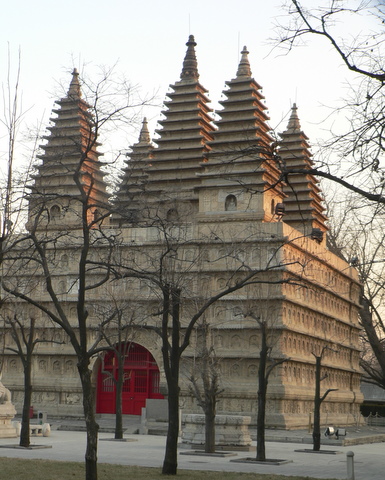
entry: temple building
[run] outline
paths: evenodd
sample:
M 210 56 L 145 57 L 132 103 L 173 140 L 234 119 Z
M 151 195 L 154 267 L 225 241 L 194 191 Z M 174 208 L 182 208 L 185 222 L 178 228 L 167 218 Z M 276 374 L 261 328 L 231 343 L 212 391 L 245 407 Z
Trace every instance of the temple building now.
M 261 346 L 261 323 L 268 326 L 269 365 L 278 362 L 268 379 L 267 426 L 282 428 L 307 427 L 313 407 L 316 356 L 322 356 L 322 391 L 333 389 L 322 405 L 322 421 L 346 425 L 356 423 L 360 414 L 359 322 L 358 317 L 360 287 L 356 270 L 327 249 L 327 221 L 318 179 L 305 171 L 313 167 L 309 140 L 301 128 L 297 105 L 293 105 L 289 121 L 278 142 L 272 135 L 261 86 L 253 77 L 246 46 L 233 79 L 227 81 L 218 121 L 213 120 L 207 90 L 200 84 L 194 37 L 190 35 L 180 77 L 167 95 L 157 139 L 153 141 L 145 118 L 137 143 L 132 145 L 121 174 L 119 187 L 112 197 L 109 193 L 90 106 L 83 99 L 78 71 L 74 70 L 67 95 L 58 101 L 28 197 L 29 207 L 26 228 L 31 237 L 41 239 L 48 264 L 32 261 L 26 254 L 6 264 L 10 292 L 21 292 L 6 307 L 21 319 L 35 318 L 39 341 L 33 360 L 33 407 L 51 416 L 82 415 L 82 397 L 75 353 L 64 330 L 53 319 L 76 326 L 78 307 L 79 266 L 84 259 L 84 224 L 90 231 L 86 265 L 88 291 L 86 298 L 88 343 L 108 346 L 107 335 L 113 344 L 127 344 L 122 402 L 124 414 L 139 414 L 147 399 L 162 399 L 168 395 L 158 329 L 162 315 L 159 285 L 172 285 L 179 291 L 181 328 L 186 330 L 197 311 L 217 296 L 195 324 L 188 348 L 183 352 L 180 379 L 182 412 L 201 412 L 190 390 L 190 377 L 201 369 L 200 344 L 207 341 L 216 357 L 221 389 L 216 412 L 257 416 L 257 376 Z M 92 356 L 96 413 L 114 413 L 116 364 L 113 349 Z M 10 389 L 19 412 L 23 401 L 23 369 L 19 356 L 6 349 L 3 361 L 3 383 Z M 202 338 L 201 323 L 207 324 L 209 335 Z M 107 318 L 112 318 L 115 326 L 107 329 Z M 11 334 L 5 334 L 5 343 L 12 344 Z M 107 271 L 111 278 L 103 282 Z

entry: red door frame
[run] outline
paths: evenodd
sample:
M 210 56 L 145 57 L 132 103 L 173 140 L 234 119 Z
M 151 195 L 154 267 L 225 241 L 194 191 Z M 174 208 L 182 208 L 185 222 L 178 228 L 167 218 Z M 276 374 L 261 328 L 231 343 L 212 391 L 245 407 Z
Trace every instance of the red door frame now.
M 125 358 L 124 367 L 124 380 L 122 398 L 122 408 L 123 414 L 140 415 L 142 406 L 144 407 L 147 398 L 165 398 L 159 392 L 159 369 L 151 353 L 142 346 L 135 343 L 125 345 L 128 351 Z M 114 414 L 115 410 L 116 392 L 115 383 L 111 377 L 117 379 L 117 362 L 116 355 L 114 351 L 107 352 L 99 368 L 97 382 L 96 412 Z

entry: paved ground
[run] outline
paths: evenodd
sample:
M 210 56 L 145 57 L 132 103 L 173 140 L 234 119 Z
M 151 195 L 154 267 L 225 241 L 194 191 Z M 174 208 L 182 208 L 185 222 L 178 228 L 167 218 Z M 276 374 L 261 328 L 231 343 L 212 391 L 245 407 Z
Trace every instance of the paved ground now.
M 234 457 L 208 457 L 203 455 L 195 456 L 182 454 L 189 451 L 181 445 L 179 451 L 179 468 L 198 470 L 227 471 L 268 473 L 277 473 L 288 476 L 297 475 L 309 476 L 321 479 L 347 479 L 346 455 L 349 450 L 355 453 L 355 480 L 383 480 L 385 476 L 385 444 L 380 442 L 376 443 L 350 446 L 336 446 L 324 445 L 321 450 L 336 450 L 336 454 L 321 454 L 296 452 L 295 450 L 309 448 L 303 443 L 309 435 L 306 431 L 285 432 L 276 430 L 267 432 L 268 438 L 277 440 L 267 442 L 267 457 L 289 460 L 290 463 L 276 466 L 245 463 L 235 463 L 230 460 L 252 457 L 254 452 L 234 452 Z M 165 437 L 156 435 L 125 434 L 126 442 L 114 441 L 112 433 L 100 432 L 100 437 L 98 458 L 100 463 L 109 463 L 155 467 L 161 467 L 164 453 Z M 82 431 L 52 430 L 50 437 L 32 437 L 33 444 L 53 447 L 28 450 L 23 450 L 5 447 L 18 443 L 12 439 L 0 439 L 0 457 L 12 457 L 52 459 L 64 461 L 84 461 L 85 435 Z M 347 437 L 371 440 L 385 439 L 385 427 L 348 429 Z M 137 424 L 138 418 L 126 418 L 125 424 L 128 431 Z M 111 427 L 111 419 L 100 419 L 102 431 Z M 82 422 L 72 422 L 73 428 L 81 426 Z M 52 423 L 55 429 L 65 423 Z M 66 422 L 67 428 L 71 422 Z

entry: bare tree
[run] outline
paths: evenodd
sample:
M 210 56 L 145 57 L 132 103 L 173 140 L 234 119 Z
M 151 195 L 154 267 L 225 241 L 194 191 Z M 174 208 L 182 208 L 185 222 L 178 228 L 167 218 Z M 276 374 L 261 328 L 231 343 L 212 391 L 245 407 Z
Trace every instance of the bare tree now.
M 31 376 L 33 355 L 38 340 L 35 336 L 35 319 L 31 319 L 27 328 L 25 324 L 17 318 L 16 313 L 13 318 L 9 317 L 4 320 L 5 327 L 10 329 L 11 335 L 16 347 L 7 346 L 5 350 L 15 353 L 21 360 L 23 366 L 24 380 L 24 395 L 22 415 L 20 439 L 19 445 L 22 447 L 29 447 L 30 443 L 30 412 L 32 393 L 32 380 Z
M 83 228 L 81 232 L 66 231 L 44 236 L 38 230 L 32 231 L 26 236 L 24 241 L 18 240 L 18 245 L 8 251 L 4 261 L 7 274 L 2 279 L 2 288 L 10 295 L 39 309 L 42 315 L 49 318 L 66 332 L 77 356 L 79 376 L 81 380 L 83 395 L 83 406 L 87 429 L 86 474 L 87 480 L 96 479 L 96 458 L 98 426 L 95 419 L 93 393 L 91 380 L 90 359 L 99 351 L 96 344 L 89 345 L 88 324 L 88 303 L 89 292 L 96 290 L 108 280 L 108 275 L 97 279 L 89 273 L 91 269 L 95 273 L 95 266 L 89 266 L 90 243 L 96 241 L 96 234 L 92 230 L 87 220 L 88 208 L 82 209 L 85 216 Z M 58 273 L 59 255 L 58 242 L 64 250 L 69 246 L 65 239 L 66 235 L 77 246 L 79 253 L 77 258 L 78 266 L 77 270 L 72 272 L 75 283 L 68 288 L 59 284 L 57 277 Z M 77 325 L 73 324 L 63 298 L 68 291 L 76 292 L 77 320 Z M 33 273 L 34 279 L 30 285 L 22 285 L 12 281 L 19 275 L 22 269 Z M 35 292 L 41 283 L 40 278 L 44 279 L 42 285 L 47 294 L 39 295 Z
M 360 317 L 360 321 L 363 331 L 361 336 L 362 350 L 360 363 L 364 371 L 364 380 L 385 389 L 385 354 L 384 343 L 385 321 L 382 309 L 385 293 L 384 271 L 385 265 L 385 238 L 382 227 L 384 219 L 384 212 L 382 206 L 366 204 L 354 195 L 339 201 L 329 202 L 330 220 L 331 227 L 329 236 L 331 249 L 347 261 L 358 270 L 362 285 Z
M 257 378 L 258 387 L 257 388 L 257 442 L 256 461 L 266 461 L 265 435 L 266 415 L 267 389 L 270 375 L 275 368 L 289 359 L 286 356 L 278 355 L 275 349 L 279 336 L 277 316 L 278 312 L 271 301 L 262 300 L 256 305 L 250 301 L 245 312 L 245 317 L 253 320 L 258 328 L 260 340 L 258 373 Z
M 83 394 L 83 408 L 87 432 L 87 442 L 85 458 L 87 480 L 97 480 L 97 450 L 98 428 L 95 415 L 91 365 L 91 358 L 105 348 L 100 345 L 101 335 L 91 335 L 90 309 L 97 296 L 103 296 L 103 289 L 110 279 L 108 264 L 115 241 L 115 233 L 104 226 L 109 215 L 108 196 L 105 187 L 97 149 L 101 133 L 111 122 L 116 126 L 128 124 L 133 105 L 132 94 L 128 83 L 120 84 L 119 94 L 112 99 L 117 83 L 113 81 L 108 71 L 98 83 L 91 85 L 90 99 L 87 103 L 82 97 L 78 72 L 74 70 L 71 84 L 66 96 L 59 101 L 58 117 L 53 120 L 41 164 L 37 166 L 35 181 L 28 196 L 29 206 L 28 232 L 15 235 L 4 256 L 2 283 L 3 290 L 20 302 L 28 304 L 40 312 L 40 318 L 47 318 L 64 330 L 77 358 L 77 366 Z M 67 127 L 65 113 L 72 112 L 80 121 L 72 126 L 71 134 L 63 140 L 62 129 Z M 72 295 L 76 309 L 75 319 L 67 307 L 67 295 Z M 92 259 L 90 253 L 100 246 L 99 257 Z M 60 185 L 60 179 L 64 176 L 71 182 L 67 185 Z M 71 262 L 65 252 L 73 252 Z M 57 138 L 65 143 L 58 147 Z M 98 268 L 99 260 L 103 263 L 103 268 Z M 24 275 L 23 282 L 18 281 Z M 56 171 L 51 171 L 54 164 Z
M 123 387 L 124 383 L 130 380 L 126 376 L 124 368 L 126 359 L 133 344 L 137 332 L 140 327 L 140 322 L 144 319 L 136 319 L 136 310 L 130 305 L 119 302 L 115 299 L 112 299 L 111 303 L 106 306 L 100 306 L 98 314 L 102 319 L 99 325 L 99 334 L 106 346 L 106 350 L 101 354 L 102 366 L 102 372 L 115 386 L 115 439 L 123 439 L 123 418 L 122 397 Z M 107 370 L 104 363 L 105 354 L 113 352 L 113 359 L 117 364 L 116 372 Z
M 340 130 L 331 132 L 331 137 L 323 143 L 322 150 L 324 160 L 319 160 L 316 166 L 307 172 L 333 181 L 375 203 L 384 204 L 385 198 L 383 193 L 384 177 L 383 163 L 384 145 L 383 139 L 384 111 L 384 86 L 385 72 L 383 63 L 385 42 L 383 23 L 385 16 L 383 3 L 351 0 L 334 0 L 322 2 L 320 6 L 307 8 L 305 1 L 289 0 L 283 5 L 288 15 L 277 19 L 277 36 L 275 44 L 289 52 L 299 45 L 303 45 L 314 37 L 325 40 L 325 46 L 330 45 L 351 76 L 350 85 L 346 99 L 333 109 L 336 116 L 343 116 L 346 121 L 338 123 Z M 290 181 L 290 176 L 293 172 L 281 165 L 283 173 Z M 343 28 L 343 25 L 351 25 L 353 30 Z
M 163 469 L 164 474 L 175 474 L 177 467 L 177 442 L 179 430 L 179 376 L 181 357 L 189 345 L 192 333 L 199 319 L 220 299 L 249 285 L 271 283 L 289 283 L 290 279 L 283 279 L 280 273 L 281 265 L 269 261 L 260 267 L 250 267 L 241 256 L 236 243 L 231 244 L 228 253 L 222 253 L 212 261 L 221 263 L 227 277 L 225 285 L 219 289 L 206 290 L 199 285 L 201 266 L 207 246 L 207 236 L 197 239 L 192 236 L 188 221 L 184 223 L 174 216 L 148 216 L 144 226 L 152 236 L 156 232 L 156 243 L 146 250 L 131 244 L 129 250 L 115 230 L 106 225 L 110 212 L 107 195 L 104 191 L 97 148 L 99 135 L 108 122 L 120 121 L 123 113 L 129 106 L 130 97 L 125 98 L 126 104 L 120 107 L 115 102 L 113 111 L 98 103 L 106 98 L 101 94 L 106 77 L 96 86 L 93 107 L 82 99 L 78 73 L 75 69 L 67 95 L 58 103 L 61 107 L 52 127 L 41 163 L 37 169 L 29 200 L 28 232 L 15 237 L 13 247 L 8 249 L 4 264 L 6 273 L 2 278 L 2 287 L 10 296 L 39 310 L 42 318 L 47 318 L 64 330 L 77 358 L 77 366 L 83 394 L 83 409 L 87 428 L 86 467 L 86 480 L 97 480 L 97 442 L 98 426 L 95 416 L 91 366 L 91 359 L 106 348 L 101 343 L 103 337 L 92 320 L 90 312 L 96 298 L 103 298 L 112 278 L 135 278 L 151 289 L 157 309 L 154 313 L 155 324 L 147 327 L 157 332 L 161 339 L 164 371 L 168 387 L 169 425 Z M 67 128 L 67 118 L 81 118 L 73 136 L 63 135 L 61 129 Z M 212 242 L 221 243 L 219 232 L 207 232 Z M 183 254 L 188 247 L 194 252 L 192 260 L 186 261 Z M 74 316 L 68 308 L 68 295 L 77 310 Z M 268 240 L 279 249 L 285 240 Z M 60 181 L 64 176 L 69 183 L 63 186 Z M 64 145 L 57 145 L 64 136 L 66 140 Z M 71 252 L 71 262 L 67 257 L 67 252 Z
M 0 187 L 0 277 L 4 275 L 3 264 L 4 256 L 17 242 L 14 237 L 20 227 L 20 223 L 23 217 L 27 179 L 31 168 L 31 164 L 35 157 L 39 135 L 39 128 L 36 133 L 28 159 L 27 166 L 19 163 L 16 170 L 17 149 L 20 148 L 20 130 L 22 126 L 25 113 L 21 107 L 21 50 L 18 51 L 17 64 L 13 78 L 14 69 L 12 65 L 11 47 L 8 45 L 7 77 L 2 86 L 3 109 L 0 119 L 0 127 L 5 130 L 5 134 L 0 136 L 6 139 L 4 156 L 6 160 L 5 170 L 1 169 L 2 177 Z M 14 343 L 14 347 L 3 345 L 3 355 L 6 349 L 18 355 L 22 362 L 24 375 L 24 394 L 20 446 L 28 447 L 30 443 L 29 419 L 32 390 L 31 374 L 32 364 L 32 358 L 35 347 L 40 340 L 35 336 L 35 319 L 21 319 L 14 308 L 9 312 L 5 307 L 5 300 L 0 294 L 0 306 L 4 327 L 4 332 L 9 331 Z
M 190 389 L 191 393 L 196 399 L 198 404 L 203 410 L 205 417 L 205 453 L 215 453 L 215 427 L 216 409 L 219 396 L 225 391 L 220 385 L 219 359 L 215 352 L 214 345 L 212 344 L 210 332 L 211 330 L 210 325 L 203 319 L 202 323 L 197 326 L 197 334 L 200 345 L 197 345 L 197 363 L 195 363 L 190 379 L 191 384 Z M 199 375 L 195 372 L 199 370 Z
M 320 429 L 321 419 L 320 412 L 321 414 L 321 405 L 322 403 L 330 393 L 337 390 L 336 388 L 328 388 L 321 396 L 321 382 L 327 378 L 327 374 L 321 375 L 322 361 L 324 356 L 330 348 L 324 345 L 318 353 L 312 353 L 315 359 L 315 385 L 314 408 L 314 415 L 313 434 L 312 432 L 313 440 L 313 451 L 319 451 L 321 444 L 321 433 Z
M 382 309 L 384 294 L 383 269 L 384 264 L 383 207 L 385 202 L 384 189 L 385 172 L 384 167 L 384 87 L 385 73 L 384 60 L 385 36 L 384 29 L 385 11 L 383 1 L 330 0 L 308 8 L 306 1 L 290 0 L 284 3 L 287 15 L 277 21 L 277 35 L 275 44 L 289 52 L 299 45 L 304 45 L 316 38 L 331 48 L 346 70 L 348 90 L 345 97 L 337 105 L 331 106 L 331 118 L 344 118 L 344 122 L 338 122 L 338 130 L 333 129 L 330 136 L 320 148 L 324 158 L 310 172 L 330 180 L 353 192 L 332 217 L 332 233 L 329 237 L 329 247 L 358 269 L 362 286 L 360 320 L 363 328 L 361 365 L 364 371 L 364 380 L 385 388 L 384 321 Z M 290 182 L 290 171 L 285 172 Z
M 29 447 L 30 443 L 30 411 L 33 387 L 32 380 L 32 368 L 35 349 L 39 343 L 46 343 L 48 340 L 38 337 L 36 329 L 36 319 L 32 318 L 25 320 L 15 312 L 8 315 L 6 313 L 3 319 L 4 325 L 4 333 L 9 332 L 15 346 L 8 343 L 4 350 L 16 354 L 20 359 L 23 366 L 24 381 L 23 394 L 23 404 L 20 440 L 19 445 L 22 447 Z M 53 340 L 49 340 L 50 343 L 63 343 Z
M 363 377 L 366 382 L 374 384 L 385 390 L 385 359 L 383 341 L 384 318 L 380 308 L 377 307 L 378 297 L 371 298 L 367 295 L 363 294 L 362 299 L 362 307 L 360 313 L 360 319 L 366 335 L 362 338 L 363 346 L 363 351 L 361 357 L 361 365 L 365 373 Z M 369 344 L 370 350 L 367 349 Z
M 25 113 L 21 107 L 20 94 L 21 72 L 21 50 L 18 51 L 18 55 L 14 78 L 12 74 L 14 69 L 12 65 L 10 47 L 8 47 L 7 77 L 2 86 L 3 109 L 0 119 L 0 128 L 5 131 L 0 136 L 2 139 L 6 139 L 4 143 L 4 150 L 3 155 L 6 160 L 5 165 L 5 169 L 1 168 L 2 177 L 0 183 L 0 205 L 1 210 L 0 221 L 0 267 L 2 264 L 4 251 L 8 248 L 7 242 L 9 237 L 19 228 L 23 217 L 23 211 L 27 181 L 31 168 L 31 163 L 35 158 L 40 132 L 40 127 L 37 131 L 28 156 L 27 164 L 19 163 L 15 168 L 16 156 L 16 151 L 19 146 L 20 149 L 20 130 L 22 126 Z
M 207 237 L 201 241 L 193 236 L 186 216 L 180 213 L 177 217 L 167 218 L 159 215 L 142 228 L 150 229 L 154 244 L 145 249 L 141 245 L 137 248 L 131 241 L 131 248 L 125 252 L 128 257 L 121 256 L 118 263 L 113 267 L 116 278 L 136 278 L 140 284 L 138 288 L 143 293 L 145 286 L 149 289 L 153 304 L 155 323 L 146 327 L 156 332 L 161 337 L 163 364 L 168 390 L 168 404 L 169 424 L 162 473 L 175 475 L 177 470 L 177 445 L 179 430 L 180 367 L 182 355 L 190 345 L 191 338 L 198 322 L 212 306 L 227 296 L 248 287 L 269 284 L 279 285 L 299 281 L 289 277 L 283 277 L 280 273 L 285 263 L 278 260 L 280 251 L 285 240 L 276 239 L 270 247 L 274 250 L 274 255 L 257 267 L 248 265 L 242 254 L 249 242 L 258 237 L 258 229 L 244 241 L 221 237 L 221 231 L 211 232 L 211 243 L 216 242 L 213 246 L 214 256 L 209 262 L 219 267 L 227 279 L 220 288 L 212 289 L 202 285 L 205 260 L 208 248 Z M 187 262 L 186 251 L 193 253 Z

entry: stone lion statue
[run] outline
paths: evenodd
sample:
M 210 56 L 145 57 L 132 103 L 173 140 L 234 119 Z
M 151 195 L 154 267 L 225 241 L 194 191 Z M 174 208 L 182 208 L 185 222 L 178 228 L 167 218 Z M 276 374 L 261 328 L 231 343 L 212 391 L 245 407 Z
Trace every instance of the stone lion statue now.
M 11 394 L 10 390 L 6 388 L 0 380 L 0 404 L 6 404 L 11 403 Z

